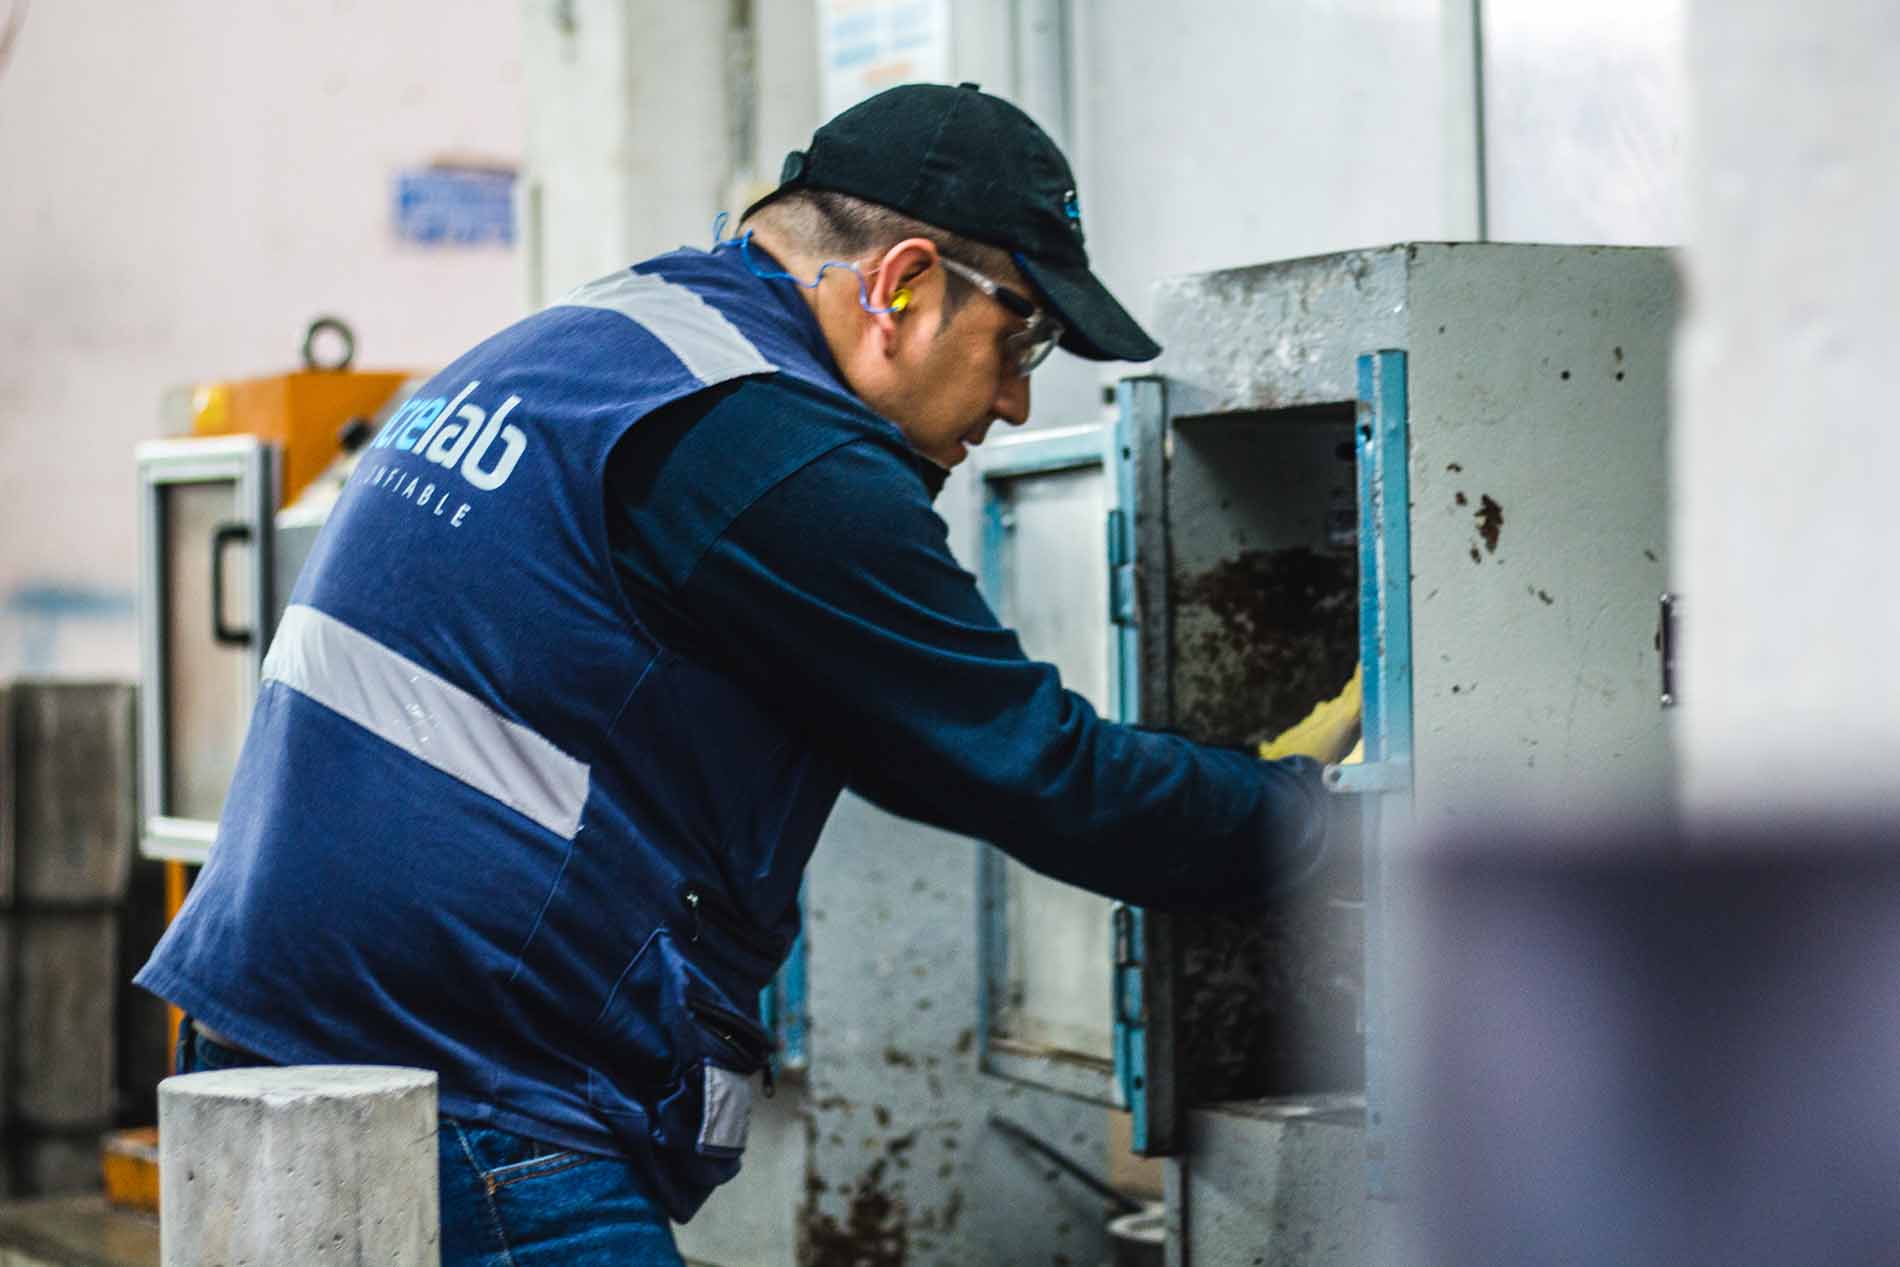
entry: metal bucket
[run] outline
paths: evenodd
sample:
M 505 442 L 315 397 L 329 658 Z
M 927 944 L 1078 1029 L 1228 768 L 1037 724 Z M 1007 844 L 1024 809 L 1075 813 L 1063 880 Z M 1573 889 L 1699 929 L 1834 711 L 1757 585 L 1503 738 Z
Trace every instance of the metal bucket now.
M 1163 1267 L 1165 1260 L 1165 1210 L 1156 1203 L 1137 1213 L 1121 1215 L 1111 1220 L 1107 1227 L 1112 1249 L 1111 1267 Z

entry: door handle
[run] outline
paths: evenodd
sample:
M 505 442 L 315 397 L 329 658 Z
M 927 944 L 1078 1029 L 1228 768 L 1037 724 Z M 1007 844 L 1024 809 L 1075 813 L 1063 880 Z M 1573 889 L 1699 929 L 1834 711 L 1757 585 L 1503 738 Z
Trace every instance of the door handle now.
M 214 530 L 211 540 L 211 592 L 210 596 L 213 636 L 219 645 L 248 647 L 254 642 L 253 630 L 227 626 L 224 621 L 224 562 L 228 546 L 234 543 L 252 543 L 252 529 L 248 523 L 232 521 L 219 524 Z

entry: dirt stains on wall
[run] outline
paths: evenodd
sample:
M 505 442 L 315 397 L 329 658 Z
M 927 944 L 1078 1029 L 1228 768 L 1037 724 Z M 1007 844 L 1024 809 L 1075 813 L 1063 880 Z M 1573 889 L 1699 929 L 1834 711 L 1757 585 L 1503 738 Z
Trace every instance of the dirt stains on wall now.
M 1357 558 L 1352 551 L 1300 548 L 1243 551 L 1203 571 L 1175 575 L 1176 668 L 1174 728 L 1208 743 L 1251 744 L 1272 738 L 1304 717 L 1316 703 L 1334 697 L 1350 678 L 1358 655 Z
M 1475 514 L 1479 536 L 1483 541 L 1487 552 L 1495 555 L 1504 522 L 1504 515 L 1501 505 L 1487 493 L 1481 497 L 1479 509 Z
M 808 1198 L 802 1222 L 800 1261 L 810 1267 L 903 1267 L 909 1254 L 910 1230 L 906 1206 L 901 1194 L 887 1185 L 888 1158 L 878 1158 L 847 1190 L 846 1212 L 842 1220 L 818 1209 L 822 1188 L 814 1175 L 808 1185 Z

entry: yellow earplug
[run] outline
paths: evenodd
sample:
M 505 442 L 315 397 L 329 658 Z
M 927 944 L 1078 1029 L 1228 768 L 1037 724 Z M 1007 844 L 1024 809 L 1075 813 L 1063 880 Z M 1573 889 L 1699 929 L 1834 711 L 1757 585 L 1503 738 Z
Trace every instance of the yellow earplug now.
M 913 295 L 909 288 L 905 287 L 896 291 L 889 306 L 892 312 L 903 312 L 909 305 Z

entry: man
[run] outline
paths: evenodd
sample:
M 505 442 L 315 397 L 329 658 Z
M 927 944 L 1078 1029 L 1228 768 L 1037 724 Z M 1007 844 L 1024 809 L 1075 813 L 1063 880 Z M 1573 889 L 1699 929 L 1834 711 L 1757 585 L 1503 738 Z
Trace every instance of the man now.
M 1059 150 L 1019 111 L 975 86 L 894 88 L 837 117 L 787 161 L 782 186 L 711 252 L 680 250 L 601 280 L 484 342 L 439 374 L 372 442 L 308 564 L 278 634 L 209 866 L 139 981 L 197 1018 L 181 1043 L 187 1064 L 376 1062 L 440 1071 L 444 1263 L 678 1263 L 669 1232 L 738 1168 L 752 1075 L 766 1068 L 771 1043 L 749 1012 L 796 934 L 798 881 L 842 785 L 900 813 L 995 842 L 1032 867 L 1103 893 L 1156 906 L 1244 901 L 1313 866 L 1323 840 L 1316 762 L 1269 762 L 1103 722 L 998 624 L 950 553 L 930 498 L 995 420 L 1026 420 L 1029 372 L 1056 343 L 1090 359 L 1148 360 L 1160 351 L 1088 271 L 1072 176 Z

